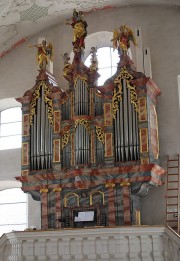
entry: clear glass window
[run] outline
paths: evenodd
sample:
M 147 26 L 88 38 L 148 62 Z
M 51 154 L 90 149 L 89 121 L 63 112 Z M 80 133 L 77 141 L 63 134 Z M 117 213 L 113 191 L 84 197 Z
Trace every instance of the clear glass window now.
M 16 148 L 20 148 L 21 146 L 22 122 L 22 114 L 21 107 L 17 107 L 8 109 L 5 110 L 0 112 L 0 150 L 3 150 Z
M 115 74 L 117 67 L 117 62 L 118 64 L 120 57 L 119 59 L 118 51 L 116 50 L 113 51 L 113 48 L 109 47 L 102 47 L 97 50 L 98 68 L 98 72 L 101 76 L 98 79 L 98 84 L 99 86 L 103 85 L 105 81 L 113 75 Z M 89 67 L 91 63 L 91 53 L 87 58 L 85 62 L 85 65 Z
M 21 231 L 27 228 L 27 195 L 19 188 L 12 188 L 14 189 L 9 189 L 1 191 L 0 192 L 0 211 L 1 215 L 0 216 L 0 237 L 3 233 L 7 233 L 13 231 L 11 230 Z

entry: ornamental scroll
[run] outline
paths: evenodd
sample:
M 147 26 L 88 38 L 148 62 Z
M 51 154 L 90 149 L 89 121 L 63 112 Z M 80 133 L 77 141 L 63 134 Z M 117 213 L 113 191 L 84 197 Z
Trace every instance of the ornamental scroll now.
M 90 133 L 90 125 L 88 120 L 84 119 L 77 119 L 75 122 L 75 130 L 78 124 L 79 124 L 83 126 L 84 126 L 88 133 L 89 135 Z
M 30 105 L 30 114 L 29 118 L 30 124 L 31 126 L 33 123 L 33 117 L 36 113 L 37 101 L 39 97 L 40 99 L 41 93 L 41 89 L 44 88 L 44 95 L 42 95 L 43 97 L 41 98 L 45 100 L 44 101 L 48 106 L 48 117 L 51 127 L 53 124 L 53 107 L 52 100 L 48 97 L 51 92 L 52 94 L 52 92 L 48 86 L 43 82 L 40 82 L 37 87 L 33 94 L 33 96 L 34 96 Z
M 134 104 L 135 109 L 137 112 L 137 96 L 135 86 L 130 84 L 130 82 L 133 78 L 133 76 L 127 71 L 126 67 L 123 67 L 121 70 L 119 76 L 115 78 L 114 83 L 118 86 L 114 89 L 113 93 L 112 104 L 112 110 L 114 120 L 116 117 L 116 113 L 119 109 L 118 102 L 121 101 L 122 101 L 122 97 L 123 91 L 122 92 L 123 87 L 122 84 L 122 80 L 125 79 L 126 81 L 127 88 L 131 89 L 130 90 L 131 103 Z
M 96 125 L 96 133 L 98 140 L 104 144 L 105 142 L 105 134 L 102 128 L 102 127 Z
M 68 144 L 70 137 L 70 131 L 67 131 L 63 134 L 62 139 L 62 149 Z

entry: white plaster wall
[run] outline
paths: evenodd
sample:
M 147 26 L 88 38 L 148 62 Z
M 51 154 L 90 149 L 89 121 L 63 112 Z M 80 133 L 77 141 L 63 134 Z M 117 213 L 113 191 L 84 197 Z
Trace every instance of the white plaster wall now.
M 180 145 L 179 138 L 179 101 L 178 94 L 177 77 L 180 73 L 180 10 L 176 8 L 148 7 L 139 7 L 125 8 L 120 8 L 103 10 L 87 14 L 84 17 L 88 24 L 88 34 L 95 33 L 101 31 L 107 31 L 111 32 L 122 24 L 126 24 L 133 28 L 138 27 L 142 28 L 144 47 L 149 47 L 151 52 L 152 70 L 153 79 L 161 89 L 162 93 L 158 100 L 158 113 L 160 140 L 160 152 L 161 166 L 166 168 L 166 154 L 173 155 L 179 152 Z M 26 90 L 32 88 L 35 82 L 36 76 L 38 73 L 35 59 L 36 53 L 36 49 L 27 47 L 28 44 L 36 44 L 39 37 L 45 37 L 54 44 L 54 74 L 59 82 L 59 86 L 64 89 L 68 86 L 62 75 L 63 63 L 61 55 L 72 50 L 72 29 L 64 23 L 55 26 L 33 37 L 26 43 L 12 51 L 0 60 L 0 100 L 9 97 L 18 97 L 23 95 Z M 143 199 L 143 215 L 142 219 L 144 224 L 159 224 L 164 222 L 165 218 L 165 185 L 161 188 L 153 188 L 148 196 Z M 14 150 L 6 152 L 0 152 L 0 175 L 0 180 L 6 180 L 8 178 L 14 179 L 14 177 L 20 175 L 20 150 Z

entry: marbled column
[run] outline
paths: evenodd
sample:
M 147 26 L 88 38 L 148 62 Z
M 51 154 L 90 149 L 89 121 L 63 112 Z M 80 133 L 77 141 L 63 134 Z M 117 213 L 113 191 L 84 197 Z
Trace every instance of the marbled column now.
M 128 182 L 123 182 L 119 184 L 121 185 L 120 186 L 124 187 L 123 188 L 123 192 L 122 190 L 123 196 L 123 206 L 124 214 L 123 212 L 124 216 L 124 225 L 131 225 L 130 210 L 130 196 L 129 189 L 130 183 Z
M 42 229 L 46 230 L 47 228 L 48 230 L 48 189 L 40 189 L 40 193 L 42 194 L 41 199 L 41 225 Z
M 55 192 L 55 210 L 56 216 L 55 214 L 56 222 L 56 228 L 61 228 L 61 222 L 60 222 L 57 220 L 61 218 L 61 197 L 60 192 L 63 190 L 60 188 L 55 188 L 54 187 L 53 192 Z
M 107 189 L 108 187 L 108 214 L 109 222 L 109 226 L 114 226 L 116 225 L 115 212 L 115 199 L 114 192 L 115 184 L 113 183 L 108 183 L 104 186 L 106 186 Z

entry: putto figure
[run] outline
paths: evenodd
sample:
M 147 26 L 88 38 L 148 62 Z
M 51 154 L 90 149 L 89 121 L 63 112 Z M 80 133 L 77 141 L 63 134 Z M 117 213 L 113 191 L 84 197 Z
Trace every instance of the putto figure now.
M 44 69 L 45 70 L 48 63 L 49 58 L 52 62 L 53 56 L 53 48 L 52 43 L 47 44 L 46 40 L 43 40 L 41 44 L 35 45 L 29 45 L 30 49 L 32 47 L 36 47 L 37 49 L 37 62 L 39 66 L 40 69 Z
M 84 21 L 82 13 L 81 11 L 77 12 L 75 8 L 73 12 L 72 22 L 70 23 L 67 22 L 66 24 L 71 25 L 73 29 L 73 47 L 74 51 L 77 51 L 85 48 L 85 44 L 84 40 L 87 35 L 87 24 L 85 20 Z
M 65 77 L 68 81 L 69 80 L 71 75 L 72 65 L 70 62 L 70 58 L 68 53 L 64 53 L 64 55 L 62 55 L 64 63 L 63 73 L 64 79 Z
M 122 54 L 127 52 L 130 46 L 130 42 L 131 40 L 136 47 L 137 45 L 137 44 L 133 31 L 126 25 L 122 25 L 119 29 L 119 31 L 116 29 L 113 34 L 113 39 L 111 40 L 113 43 L 113 49 L 118 49 L 119 53 Z
M 91 47 L 91 49 L 90 53 L 92 56 L 91 55 L 91 60 L 90 71 L 97 71 L 98 70 L 98 66 L 97 53 L 97 47 Z

